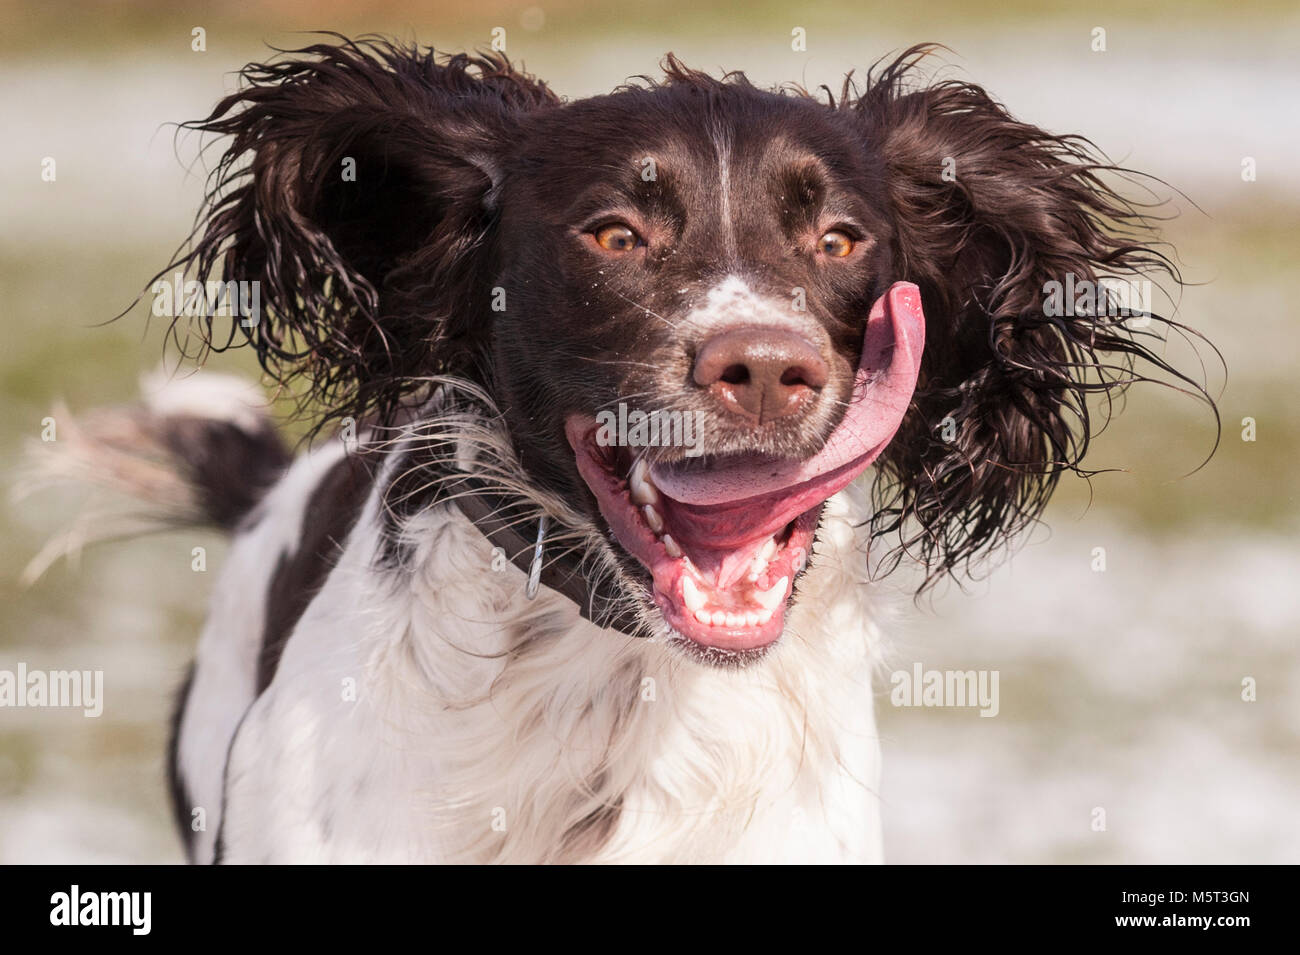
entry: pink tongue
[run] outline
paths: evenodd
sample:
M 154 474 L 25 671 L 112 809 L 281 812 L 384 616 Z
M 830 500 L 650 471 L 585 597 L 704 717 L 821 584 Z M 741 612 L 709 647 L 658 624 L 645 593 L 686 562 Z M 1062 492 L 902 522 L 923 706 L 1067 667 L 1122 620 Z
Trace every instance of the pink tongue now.
M 911 283 L 898 282 L 874 303 L 869 314 L 860 364 L 856 374 L 851 401 L 845 417 L 816 455 L 800 461 L 754 457 L 707 469 L 658 465 L 651 470 L 656 486 L 674 501 L 697 505 L 717 504 L 742 500 L 802 484 L 852 462 L 846 481 L 835 481 L 837 491 L 870 465 L 895 435 L 910 402 L 918 376 L 925 335 L 919 289 Z

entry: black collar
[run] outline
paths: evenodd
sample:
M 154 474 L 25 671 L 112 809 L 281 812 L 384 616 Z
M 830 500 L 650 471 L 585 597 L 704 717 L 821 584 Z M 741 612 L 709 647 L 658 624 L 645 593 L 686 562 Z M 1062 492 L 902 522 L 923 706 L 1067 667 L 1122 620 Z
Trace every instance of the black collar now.
M 532 571 L 538 528 L 538 520 L 528 518 L 534 508 L 491 489 L 471 474 L 465 474 L 457 481 L 449 482 L 445 492 L 494 547 L 500 548 L 507 558 L 527 576 Z M 593 586 L 580 567 L 580 558 L 565 550 L 563 545 L 543 543 L 540 583 L 572 600 L 583 617 L 602 627 L 617 630 L 627 635 L 642 636 L 645 632 L 633 614 L 615 610 L 618 602 L 605 588 Z
M 455 441 L 437 440 L 414 440 L 398 461 L 385 494 L 381 512 L 386 531 L 385 559 L 400 564 L 403 549 L 401 525 L 417 513 L 440 503 L 453 503 L 525 576 L 530 574 L 538 531 L 537 505 L 490 484 L 458 465 Z M 544 545 L 539 583 L 571 599 L 583 617 L 600 626 L 634 636 L 648 636 L 643 624 L 613 589 L 606 574 L 599 583 L 591 581 L 584 570 L 581 552 L 575 554 L 570 541 L 557 541 Z M 557 525 L 552 521 L 552 537 L 556 536 Z

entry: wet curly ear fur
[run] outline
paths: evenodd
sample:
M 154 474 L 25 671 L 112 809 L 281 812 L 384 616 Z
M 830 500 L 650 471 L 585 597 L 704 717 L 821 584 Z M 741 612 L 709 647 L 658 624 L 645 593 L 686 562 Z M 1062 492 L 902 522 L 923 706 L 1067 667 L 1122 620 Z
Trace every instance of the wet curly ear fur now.
M 1203 388 L 1152 351 L 1170 330 L 1200 338 L 1172 320 L 1147 312 L 1136 321 L 1102 315 L 1064 314 L 1046 307 L 1048 283 L 1146 275 L 1181 285 L 1178 269 L 1154 246 L 1146 206 L 1125 199 L 1111 183 L 1133 176 L 1105 161 L 1086 139 L 1054 135 L 1015 119 L 979 86 L 952 80 L 926 85 L 916 80 L 917 64 L 934 48 L 914 47 L 870 77 L 863 92 L 852 89 L 840 107 L 853 110 L 887 164 L 897 238 L 899 277 L 920 285 L 927 322 L 927 344 L 913 409 L 881 460 L 882 480 L 877 483 L 876 533 L 901 533 L 900 550 L 924 561 L 929 583 L 959 568 L 970 571 L 972 557 L 997 547 L 1039 516 L 1065 470 L 1088 475 L 1080 466 L 1098 418 L 1109 417 L 1111 399 L 1133 381 L 1159 381 L 1196 394 L 1215 407 Z M 1093 395 L 1101 396 L 1100 414 L 1088 404 Z
M 326 409 L 326 418 L 375 414 L 385 420 L 433 372 L 464 372 L 489 321 L 488 270 L 495 164 L 520 113 L 559 103 L 542 82 L 514 69 L 503 56 L 436 56 L 433 51 L 373 39 L 353 41 L 337 36 L 338 42 L 312 45 L 242 69 L 240 90 L 224 98 L 208 117 L 181 127 L 229 137 L 190 241 L 156 279 L 181 269 L 200 280 L 258 281 L 262 314 L 251 328 L 232 320 L 228 331 L 206 315 L 172 333 L 185 352 L 191 332 L 205 351 L 252 343 L 264 368 L 281 384 L 304 383 L 297 391 L 304 404 Z

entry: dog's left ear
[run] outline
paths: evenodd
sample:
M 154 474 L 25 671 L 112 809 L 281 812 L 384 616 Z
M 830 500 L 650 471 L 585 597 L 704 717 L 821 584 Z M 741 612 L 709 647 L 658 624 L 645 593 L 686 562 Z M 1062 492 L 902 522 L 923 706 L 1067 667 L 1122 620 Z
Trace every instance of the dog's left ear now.
M 375 41 L 357 43 L 341 38 L 243 68 L 241 87 L 191 128 L 229 138 L 190 245 L 160 276 L 182 267 L 199 279 L 256 284 L 260 313 L 252 323 L 243 315 L 222 339 L 208 314 L 196 324 L 204 346 L 219 350 L 248 338 L 268 371 L 281 383 L 299 378 L 328 415 L 390 414 L 423 377 L 469 361 L 473 340 L 486 334 L 490 305 L 483 277 L 491 273 L 490 238 L 501 159 L 523 113 L 559 102 L 546 87 L 497 56 L 437 56 L 430 50 Z
M 927 86 L 912 79 L 916 64 L 929 50 L 908 51 L 870 80 L 864 93 L 848 102 L 870 146 L 884 159 L 885 185 L 896 227 L 896 277 L 919 285 L 927 323 L 926 346 L 913 407 L 880 461 L 883 479 L 877 486 L 877 531 L 903 530 L 904 548 L 927 564 L 933 579 L 1005 540 L 1039 515 L 1064 470 L 1080 471 L 1092 424 L 1088 402 L 1091 393 L 1112 395 L 1134 380 L 1180 381 L 1204 396 L 1202 388 L 1143 345 L 1176 323 L 1152 314 L 1115 318 L 1115 296 L 1097 281 L 1162 273 L 1178 284 L 1178 270 L 1148 244 L 1151 235 L 1141 211 L 1112 188 L 1116 170 L 1077 137 L 1057 136 L 1016 120 L 978 86 L 951 80 Z M 1051 291 L 1061 289 L 1098 288 L 1098 296 L 1078 310 Z

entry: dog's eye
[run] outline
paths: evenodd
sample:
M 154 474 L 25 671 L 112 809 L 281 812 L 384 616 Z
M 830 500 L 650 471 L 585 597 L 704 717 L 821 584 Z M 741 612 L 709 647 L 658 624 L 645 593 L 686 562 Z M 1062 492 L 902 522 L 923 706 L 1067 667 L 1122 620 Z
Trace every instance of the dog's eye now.
M 637 247 L 641 242 L 640 238 L 634 230 L 622 223 L 613 223 L 601 227 L 593 233 L 595 240 L 600 247 L 608 251 L 617 252 L 625 252 L 630 251 Z
M 838 230 L 831 230 L 824 234 L 819 241 L 818 245 L 819 249 L 823 254 L 833 257 L 843 257 L 848 255 L 854 247 L 854 240 L 845 232 Z

